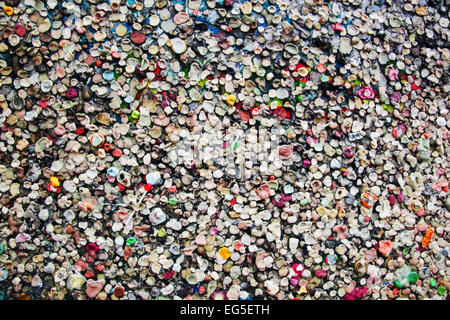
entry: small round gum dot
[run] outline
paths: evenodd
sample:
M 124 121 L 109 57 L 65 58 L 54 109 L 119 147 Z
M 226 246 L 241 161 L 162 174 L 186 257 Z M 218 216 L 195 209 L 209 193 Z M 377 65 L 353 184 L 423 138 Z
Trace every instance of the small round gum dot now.
M 226 99 L 226 103 L 230 106 L 234 105 L 234 104 L 236 100 L 236 96 L 234 95 L 229 95 Z
M 50 178 L 50 182 L 53 187 L 59 187 L 60 185 L 59 179 L 57 177 L 53 176 L 51 177 Z
M 139 119 L 140 115 L 140 112 L 136 110 L 134 110 L 131 115 L 132 118 L 135 119 Z
M 13 8 L 8 6 L 4 6 L 3 8 L 3 12 L 4 11 L 6 15 L 10 16 L 14 13 L 14 9 Z
M 219 250 L 219 254 L 223 259 L 227 260 L 231 255 L 230 250 L 229 252 L 228 248 L 224 247 Z
M 113 156 L 119 158 L 121 157 L 123 153 L 122 152 L 120 149 L 116 148 L 113 152 Z
M 18 36 L 23 37 L 26 35 L 26 30 L 24 26 L 20 24 L 16 24 L 14 27 L 14 31 Z

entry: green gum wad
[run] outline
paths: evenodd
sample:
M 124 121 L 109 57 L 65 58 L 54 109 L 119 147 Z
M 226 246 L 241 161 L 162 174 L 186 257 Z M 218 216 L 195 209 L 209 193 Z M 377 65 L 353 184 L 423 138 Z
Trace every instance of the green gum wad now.
M 301 199 L 300 204 L 301 206 L 305 206 L 310 203 L 310 199 L 307 198 L 302 200 Z
M 136 243 L 137 241 L 136 237 L 131 237 L 127 239 L 126 242 L 127 245 L 130 246 Z
M 394 111 L 394 107 L 390 105 L 384 104 L 382 106 L 383 109 L 391 113 Z
M 205 83 L 209 80 L 206 78 L 200 81 L 199 82 L 198 84 L 203 88 L 205 85 Z
M 437 290 L 439 295 L 442 296 L 445 294 L 446 288 L 444 286 L 440 286 Z
M 430 286 L 432 287 L 436 287 L 437 284 L 435 279 L 430 279 Z
M 164 237 L 166 234 L 166 232 L 164 228 L 162 228 L 158 231 L 157 236 L 160 237 Z
M 416 272 L 411 272 L 408 276 L 408 282 L 412 284 L 416 283 L 418 279 L 418 276 Z
M 131 113 L 131 117 L 134 119 L 138 119 L 140 116 L 140 112 L 136 110 L 135 110 Z

